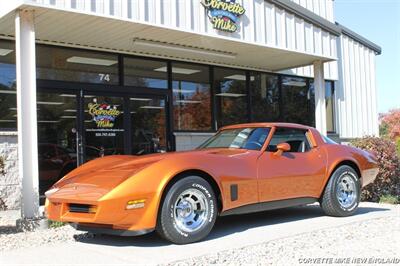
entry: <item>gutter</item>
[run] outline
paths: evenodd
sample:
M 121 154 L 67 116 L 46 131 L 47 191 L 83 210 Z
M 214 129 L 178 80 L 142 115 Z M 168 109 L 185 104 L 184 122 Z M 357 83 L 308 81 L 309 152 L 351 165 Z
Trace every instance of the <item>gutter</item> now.
M 336 24 L 341 30 L 342 34 L 346 35 L 351 38 L 362 44 L 372 50 L 378 55 L 382 54 L 382 50 L 380 46 L 370 41 L 364 37 L 358 34 L 346 27 L 336 22 Z

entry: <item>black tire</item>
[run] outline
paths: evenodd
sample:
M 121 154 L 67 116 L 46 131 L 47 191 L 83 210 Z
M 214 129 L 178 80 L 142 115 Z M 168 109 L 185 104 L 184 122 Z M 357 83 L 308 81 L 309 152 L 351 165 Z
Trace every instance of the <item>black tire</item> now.
M 187 176 L 173 184 L 171 188 L 167 192 L 166 196 L 160 206 L 161 208 L 159 212 L 156 230 L 161 237 L 176 244 L 186 244 L 198 241 L 204 239 L 209 233 L 213 227 L 217 216 L 217 204 L 216 197 L 212 188 L 209 183 L 200 177 L 196 176 Z M 189 189 L 199 195 L 208 208 L 204 213 L 201 225 L 196 230 L 192 231 L 184 230 L 181 223 L 177 224 L 176 216 L 177 218 L 179 211 L 174 207 L 183 200 L 178 200 L 180 195 Z
M 351 167 L 347 165 L 344 165 L 337 168 L 332 174 L 325 189 L 321 198 L 320 204 L 323 210 L 327 215 L 331 216 L 342 217 L 349 216 L 355 213 L 358 207 L 360 200 L 360 193 L 361 189 L 360 182 L 360 178 L 355 170 Z M 352 201 L 350 201 L 351 205 L 345 206 L 342 204 L 340 202 L 336 192 L 339 188 L 339 183 L 344 176 L 348 177 L 354 182 L 355 186 L 354 193 L 356 198 Z

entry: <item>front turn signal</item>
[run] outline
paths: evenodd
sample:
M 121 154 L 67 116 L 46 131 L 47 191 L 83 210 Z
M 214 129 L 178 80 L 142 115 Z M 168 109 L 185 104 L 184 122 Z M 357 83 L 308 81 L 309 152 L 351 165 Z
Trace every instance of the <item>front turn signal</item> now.
M 145 199 L 142 199 L 138 200 L 132 200 L 128 201 L 127 206 L 126 204 L 126 209 L 134 209 L 143 208 L 145 205 Z

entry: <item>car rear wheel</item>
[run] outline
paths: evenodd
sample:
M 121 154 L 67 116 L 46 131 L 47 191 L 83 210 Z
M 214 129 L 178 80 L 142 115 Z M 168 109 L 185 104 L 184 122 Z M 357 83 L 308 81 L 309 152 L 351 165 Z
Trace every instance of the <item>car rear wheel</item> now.
M 334 216 L 342 217 L 352 215 L 357 209 L 359 204 L 360 198 L 360 182 L 359 177 L 357 173 L 351 166 L 343 165 L 336 169 L 331 176 L 326 187 L 321 200 L 321 206 L 324 211 L 327 215 Z
M 185 244 L 198 241 L 206 237 L 211 230 L 215 222 L 217 214 L 217 204 L 215 195 L 212 188 L 207 181 L 197 176 L 188 176 L 176 182 L 168 191 L 162 203 L 158 219 L 157 232 L 164 238 L 176 244 Z

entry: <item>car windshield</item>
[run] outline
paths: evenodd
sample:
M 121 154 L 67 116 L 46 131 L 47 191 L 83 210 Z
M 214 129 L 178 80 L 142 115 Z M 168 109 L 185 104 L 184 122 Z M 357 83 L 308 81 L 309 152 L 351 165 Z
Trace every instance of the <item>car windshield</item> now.
M 257 150 L 261 150 L 262 147 L 270 131 L 270 128 L 239 128 L 237 129 L 229 129 L 223 130 L 219 132 L 204 143 L 198 147 L 198 149 L 213 148 L 233 148 L 242 149 Z

